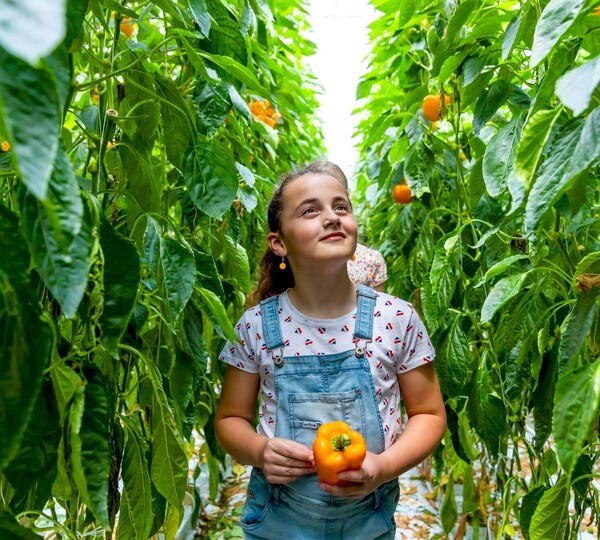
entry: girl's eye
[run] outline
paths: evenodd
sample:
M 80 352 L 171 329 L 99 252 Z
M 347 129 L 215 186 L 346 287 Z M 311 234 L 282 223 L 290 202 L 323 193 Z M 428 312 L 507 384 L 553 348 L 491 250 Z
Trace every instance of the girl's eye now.
M 348 206 L 344 204 L 339 204 L 341 205 L 337 205 L 335 209 L 337 211 L 345 211 L 345 212 L 349 211 L 348 208 Z
M 315 212 L 315 209 L 311 207 L 310 207 L 306 209 L 302 212 L 302 215 Z

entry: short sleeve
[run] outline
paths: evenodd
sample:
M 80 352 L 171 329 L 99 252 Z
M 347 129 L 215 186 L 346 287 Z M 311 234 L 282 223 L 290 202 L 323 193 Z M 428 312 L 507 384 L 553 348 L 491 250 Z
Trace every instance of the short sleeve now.
M 371 282 L 371 287 L 376 287 L 387 281 L 388 277 L 387 272 L 387 266 L 385 260 L 383 256 L 379 251 L 374 250 L 373 267 L 373 276 Z
M 397 373 L 404 373 L 424 364 L 432 362 L 435 356 L 435 352 L 424 324 L 418 314 L 411 308 L 411 315 L 406 330 L 403 346 L 403 357 L 397 368 Z
M 235 327 L 234 330 L 238 340 L 234 343 L 227 341 L 219 356 L 219 360 L 244 371 L 251 373 L 258 373 L 260 360 L 256 347 L 258 342 L 257 337 L 262 331 L 261 317 L 253 316 L 257 308 L 251 308 L 242 315 Z

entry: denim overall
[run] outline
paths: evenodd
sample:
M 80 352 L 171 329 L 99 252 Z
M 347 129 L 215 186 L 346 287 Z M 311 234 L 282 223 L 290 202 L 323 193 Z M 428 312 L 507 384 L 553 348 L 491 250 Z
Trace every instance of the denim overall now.
M 373 316 L 376 299 L 375 290 L 358 284 L 357 314 L 353 338 L 347 351 L 329 355 L 283 356 L 284 348 L 278 313 L 278 296 L 271 297 L 261 303 L 261 316 L 266 345 L 272 356 L 277 402 L 277 411 L 275 436 L 295 440 L 311 449 L 319 426 L 329 421 L 343 420 L 364 436 L 369 452 L 378 454 L 384 451 L 384 434 L 371 373 L 365 350 L 373 335 Z M 249 484 L 246 503 L 241 518 L 241 524 L 246 539 L 335 540 L 374 540 L 393 539 L 395 534 L 394 514 L 399 494 L 398 480 L 390 481 L 360 501 L 338 498 L 327 493 L 319 488 L 317 474 L 302 476 L 290 484 L 274 485 L 267 482 L 260 468 L 253 468 Z

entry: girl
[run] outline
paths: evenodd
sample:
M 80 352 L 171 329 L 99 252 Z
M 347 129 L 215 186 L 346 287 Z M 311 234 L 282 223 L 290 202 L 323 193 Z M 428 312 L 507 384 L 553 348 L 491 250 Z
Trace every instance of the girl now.
M 257 293 L 261 303 L 245 312 L 235 328 L 240 341 L 226 344 L 220 357 L 228 366 L 216 416 L 216 434 L 223 447 L 239 462 L 253 466 L 241 522 L 246 539 L 393 539 L 395 532 L 394 512 L 398 498 L 398 477 L 428 456 L 444 435 L 446 424 L 444 406 L 432 361 L 434 354 L 424 326 L 409 303 L 350 281 L 346 264 L 356 249 L 357 225 L 345 185 L 318 162 L 287 176 L 277 187 L 268 208 L 268 249 L 262 261 Z M 361 469 L 339 474 L 347 485 L 329 485 L 318 481 L 312 450 L 316 430 L 322 423 L 343 419 L 366 438 L 368 452 Z M 409 421 L 400 435 L 399 396 L 403 398 Z M 257 395 L 260 395 L 258 431 L 253 430 Z

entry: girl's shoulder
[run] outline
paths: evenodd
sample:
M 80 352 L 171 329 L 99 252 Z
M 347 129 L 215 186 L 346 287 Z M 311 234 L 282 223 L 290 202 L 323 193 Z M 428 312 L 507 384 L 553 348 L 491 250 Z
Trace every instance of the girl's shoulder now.
M 387 309 L 403 309 L 408 311 L 412 313 L 414 310 L 414 306 L 407 301 L 401 298 L 394 295 L 383 292 L 377 292 L 376 307 L 383 307 Z

